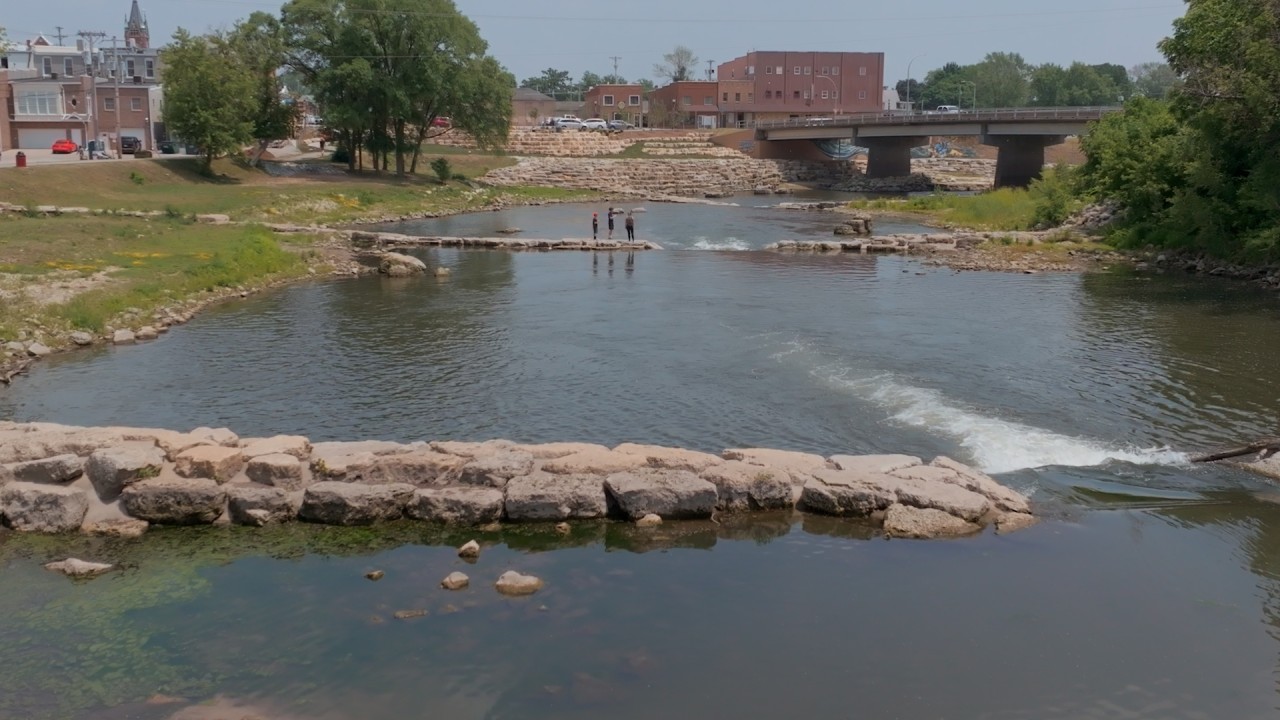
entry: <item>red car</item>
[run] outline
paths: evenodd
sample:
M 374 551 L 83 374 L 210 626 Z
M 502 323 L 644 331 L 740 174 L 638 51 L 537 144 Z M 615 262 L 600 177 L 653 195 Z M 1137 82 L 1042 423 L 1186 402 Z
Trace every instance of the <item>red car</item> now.
M 450 118 L 446 117 L 435 117 L 432 122 L 432 126 L 437 127 L 451 127 L 451 122 Z
M 78 145 L 72 141 L 67 139 L 60 139 L 53 142 L 52 147 L 52 152 L 55 154 L 71 154 L 76 153 L 78 149 Z

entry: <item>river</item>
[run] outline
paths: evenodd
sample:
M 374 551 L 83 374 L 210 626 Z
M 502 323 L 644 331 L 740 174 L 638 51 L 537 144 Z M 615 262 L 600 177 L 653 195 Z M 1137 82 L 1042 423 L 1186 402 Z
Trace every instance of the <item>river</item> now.
M 463 567 L 449 547 L 465 538 L 409 526 L 370 532 L 306 527 L 159 531 L 132 542 L 0 537 L 0 668 L 0 717 L 167 717 L 174 707 L 140 705 L 154 692 L 200 700 L 222 692 L 277 718 L 489 718 L 838 716 L 984 718 L 1045 717 L 1276 717 L 1279 656 L 1280 493 L 1264 480 L 1227 468 L 1189 466 L 1187 452 L 1272 433 L 1280 402 L 1276 297 L 1242 284 L 1179 276 L 959 273 L 892 256 L 777 254 L 757 249 L 778 239 L 830 234 L 831 216 L 763 207 L 773 200 L 736 198 L 737 206 L 646 205 L 639 234 L 669 249 L 629 255 L 421 250 L 427 264 L 451 267 L 451 278 L 317 280 L 214 308 L 150 344 L 92 350 L 46 361 L 0 396 L 0 418 L 170 427 L 229 426 L 242 435 L 300 433 L 315 438 L 581 440 L 646 442 L 705 449 L 757 445 L 820 452 L 946 454 L 978 466 L 1032 496 L 1049 520 L 1023 533 L 946 542 L 875 541 L 860 523 L 790 515 L 666 526 L 656 539 L 616 525 L 582 526 L 567 540 L 536 527 L 496 533 L 477 567 Z M 595 208 L 569 204 L 402 224 L 400 231 L 482 235 L 516 225 L 529 237 L 577 236 Z M 122 559 L 127 572 L 73 585 L 37 565 L 72 549 Z M 491 579 L 509 566 L 543 576 L 548 588 L 527 601 L 494 596 Z M 452 596 L 435 584 L 459 566 L 474 577 L 472 589 Z M 429 616 L 395 621 L 392 611 L 421 606 Z M 376 584 L 360 576 L 375 566 L 388 574 Z

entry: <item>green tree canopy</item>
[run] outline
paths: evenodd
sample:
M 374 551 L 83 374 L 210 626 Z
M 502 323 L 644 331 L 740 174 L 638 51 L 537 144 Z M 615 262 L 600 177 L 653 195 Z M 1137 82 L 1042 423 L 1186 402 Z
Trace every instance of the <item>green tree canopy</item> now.
M 1032 70 L 1020 54 L 996 52 L 989 54 L 980 62 L 967 71 L 968 78 L 976 85 L 979 106 L 992 108 L 1021 107 L 1027 104 L 1030 94 L 1029 78 Z
M 162 51 L 161 58 L 165 65 L 165 122 L 176 136 L 200 147 L 205 171 L 209 171 L 213 159 L 222 154 L 236 152 L 253 138 L 254 126 L 253 118 L 255 79 L 227 39 L 220 35 L 194 36 L 179 27 L 171 44 Z
M 513 77 L 487 54 L 487 47 L 473 22 L 458 12 L 452 0 L 290 0 L 282 10 L 282 28 L 289 51 L 289 64 L 309 81 L 324 107 L 327 121 L 334 126 L 354 165 L 362 148 L 372 152 L 384 170 L 393 156 L 397 174 L 414 171 L 423 142 L 441 117 L 449 117 L 452 126 L 467 131 L 482 147 L 503 143 L 509 130 Z
M 283 97 L 280 71 L 286 60 L 286 49 L 280 24 L 274 16 L 259 11 L 237 24 L 228 36 L 228 42 L 253 80 L 252 110 L 251 119 L 253 125 L 252 136 L 259 144 L 254 159 L 255 164 L 271 141 L 290 137 L 297 118 L 297 107 L 292 98 Z
M 528 78 L 521 82 L 521 87 L 530 88 L 556 99 L 565 99 L 573 87 L 569 72 L 552 68 L 546 68 L 540 75 Z
M 1178 76 L 1167 63 L 1159 62 L 1147 62 L 1135 66 L 1129 70 L 1129 75 L 1134 87 L 1134 93 L 1146 97 L 1156 99 L 1165 99 L 1171 91 L 1181 83 Z

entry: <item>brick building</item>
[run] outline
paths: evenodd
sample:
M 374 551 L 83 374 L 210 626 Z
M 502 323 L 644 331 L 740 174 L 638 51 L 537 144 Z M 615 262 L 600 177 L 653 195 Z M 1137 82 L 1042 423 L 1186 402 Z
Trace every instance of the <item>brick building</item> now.
M 711 128 L 717 126 L 719 114 L 717 96 L 719 92 L 718 83 L 714 81 L 676 81 L 660 88 L 656 88 L 648 93 L 650 116 L 653 124 L 662 126 Z
M 80 37 L 73 46 L 54 45 L 44 36 L 11 46 L 0 58 L 0 107 L 5 112 L 0 121 L 0 149 L 48 149 L 54 140 L 65 138 L 82 145 L 95 138 L 114 149 L 120 136 L 138 137 L 144 149 L 151 149 L 162 102 L 160 98 L 161 64 L 158 50 L 150 47 L 147 22 L 135 0 L 125 23 L 125 42 L 89 45 Z
M 584 95 L 578 114 L 583 118 L 623 119 L 631 122 L 647 111 L 644 101 L 645 92 L 643 86 L 636 84 L 605 84 L 591 87 Z
M 720 124 L 727 127 L 745 127 L 755 122 L 813 116 L 818 117 L 845 113 L 881 111 L 883 104 L 884 53 L 855 52 L 779 52 L 761 51 L 747 54 L 718 66 Z

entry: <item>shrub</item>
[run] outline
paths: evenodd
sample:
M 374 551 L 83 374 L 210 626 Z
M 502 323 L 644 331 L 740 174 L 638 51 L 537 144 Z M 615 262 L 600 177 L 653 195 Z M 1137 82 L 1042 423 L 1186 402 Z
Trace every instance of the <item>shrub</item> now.
M 448 160 L 444 157 L 440 157 L 430 163 L 431 168 L 441 183 L 443 184 L 447 182 L 453 174 L 451 166 Z
M 144 185 L 146 181 L 144 177 L 135 171 L 131 171 L 129 177 L 134 184 L 139 186 Z
M 1078 170 L 1061 164 L 1044 171 L 1040 178 L 1032 182 L 1027 191 L 1034 206 L 1032 217 L 1032 225 L 1037 228 L 1049 228 L 1059 226 L 1085 205 L 1079 189 Z

